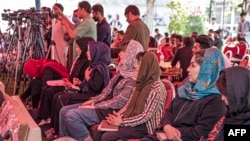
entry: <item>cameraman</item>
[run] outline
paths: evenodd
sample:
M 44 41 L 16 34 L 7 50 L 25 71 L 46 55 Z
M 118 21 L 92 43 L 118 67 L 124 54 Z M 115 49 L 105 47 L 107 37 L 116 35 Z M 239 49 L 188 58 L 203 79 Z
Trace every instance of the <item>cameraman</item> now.
M 55 51 L 53 55 L 54 55 L 54 59 L 60 63 L 64 66 L 66 66 L 67 59 L 66 59 L 68 47 L 67 43 L 63 38 L 64 34 L 66 34 L 66 29 L 64 25 L 62 24 L 61 19 L 62 21 L 62 17 L 59 13 L 59 11 L 63 11 L 64 9 L 64 8 L 61 4 L 57 3 L 55 3 L 53 7 L 53 13 L 55 17 L 54 16 L 55 20 L 53 25 L 52 23 L 52 33 L 53 31 L 52 35 L 53 35 L 52 39 L 55 43 Z

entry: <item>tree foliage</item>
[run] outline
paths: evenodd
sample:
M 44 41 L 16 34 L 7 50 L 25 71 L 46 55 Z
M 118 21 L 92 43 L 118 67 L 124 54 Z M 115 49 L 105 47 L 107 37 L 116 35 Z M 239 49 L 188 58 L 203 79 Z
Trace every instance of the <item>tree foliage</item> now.
M 185 12 L 185 9 L 184 9 L 179 1 L 171 1 L 171 2 L 167 4 L 167 8 L 171 9 L 170 18 L 169 28 L 169 32 L 172 33 L 183 34 L 184 29 L 186 24 L 187 24 L 187 12 Z
M 185 26 L 184 31 L 184 35 L 186 36 L 190 35 L 190 33 L 194 31 L 198 33 L 199 34 L 204 34 L 205 32 L 205 26 L 203 21 L 204 21 L 203 17 L 196 15 L 189 15 L 187 18 L 187 24 Z
M 168 26 L 170 34 L 175 33 L 180 34 L 186 36 L 190 35 L 191 32 L 194 31 L 198 32 L 199 34 L 203 34 L 205 29 L 203 17 L 196 15 L 188 15 L 186 11 L 183 7 L 179 1 L 171 1 L 171 2 L 167 4 L 167 8 L 168 8 L 171 10 L 169 28 Z

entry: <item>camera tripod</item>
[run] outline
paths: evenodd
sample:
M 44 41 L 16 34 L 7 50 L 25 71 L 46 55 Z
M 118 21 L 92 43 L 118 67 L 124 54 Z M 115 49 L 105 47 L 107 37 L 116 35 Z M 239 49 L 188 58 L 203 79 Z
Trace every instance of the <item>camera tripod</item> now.
M 44 48 L 42 35 L 40 29 L 40 24 L 37 22 L 32 22 L 30 21 L 28 26 L 26 30 L 26 36 L 22 35 L 21 27 L 21 23 L 18 24 L 14 31 L 14 33 L 10 41 L 6 54 L 7 54 L 4 60 L 4 68 L 8 62 L 10 72 L 7 72 L 7 81 L 4 89 L 8 89 L 10 80 L 11 80 L 14 75 L 14 87 L 13 94 L 18 94 L 19 88 L 20 88 L 20 84 L 22 80 L 26 80 L 24 75 L 23 74 L 23 68 L 25 61 L 31 58 L 38 59 L 44 56 Z M 17 39 L 16 39 L 14 35 L 18 32 L 18 37 L 17 46 L 14 46 Z M 13 61 L 9 62 L 7 58 L 12 58 Z M 15 53 L 9 53 L 12 52 L 15 51 Z

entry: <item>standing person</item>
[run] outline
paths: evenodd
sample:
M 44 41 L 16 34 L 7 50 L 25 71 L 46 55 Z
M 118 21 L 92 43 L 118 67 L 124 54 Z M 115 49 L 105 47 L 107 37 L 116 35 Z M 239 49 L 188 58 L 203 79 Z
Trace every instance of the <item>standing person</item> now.
M 155 28 L 155 34 L 154 38 L 159 42 L 159 41 L 163 36 L 159 31 L 159 29 L 157 28 Z
M 238 38 L 238 41 L 244 41 L 248 43 L 249 45 L 250 41 L 250 21 L 246 20 L 246 14 L 247 14 L 246 12 L 242 12 L 240 15 L 241 20 L 240 21 L 238 24 L 238 36 L 237 34 Z
M 55 49 L 54 54 L 50 54 L 55 57 L 53 58 L 64 66 L 66 67 L 67 59 L 68 46 L 67 42 L 63 39 L 64 34 L 67 32 L 65 26 L 63 26 L 61 21 L 62 19 L 61 15 L 59 13 L 60 10 L 61 12 L 65 9 L 64 8 L 60 3 L 55 3 L 53 7 L 53 12 L 55 15 L 54 24 L 52 33 L 55 44 Z
M 93 19 L 97 22 L 96 26 L 97 30 L 97 41 L 99 41 L 103 42 L 109 46 L 110 48 L 111 42 L 111 29 L 109 25 L 104 16 L 104 10 L 102 5 L 100 4 L 96 4 L 92 6 L 92 10 L 91 11 Z
M 70 68 L 72 66 L 74 58 L 73 59 L 74 55 L 74 49 L 73 47 L 74 39 L 71 38 L 68 34 L 67 32 L 64 36 L 64 40 L 68 42 L 68 48 L 67 63 L 67 68 Z M 79 24 L 80 20 L 78 17 L 77 13 L 78 9 L 77 9 L 73 11 L 72 20 L 73 24 L 74 22 L 75 27 Z
M 223 39 L 221 35 L 222 30 L 219 29 L 219 30 L 214 31 L 214 38 L 213 45 L 219 49 L 221 50 L 223 45 Z
M 126 7 L 125 11 L 124 15 L 125 14 L 126 19 L 129 24 L 125 32 L 123 41 L 126 42 L 130 40 L 131 39 L 133 39 L 137 41 L 143 45 L 144 51 L 147 51 L 148 47 L 149 41 L 150 32 L 148 27 L 140 18 L 140 12 L 137 6 L 133 5 L 130 5 Z
M 113 20 L 109 23 L 111 27 L 116 27 L 114 28 L 121 29 L 122 28 L 122 24 L 119 20 L 119 15 L 118 14 L 114 16 Z
M 75 25 L 69 21 L 69 19 L 61 12 L 63 11 L 59 11 L 60 15 L 62 15 L 62 24 L 65 25 L 65 26 L 70 37 L 74 39 L 85 36 L 90 37 L 92 37 L 95 41 L 97 38 L 97 34 L 95 21 L 93 19 L 90 15 L 91 13 L 91 5 L 86 1 L 82 1 L 78 3 L 78 9 L 77 14 L 79 19 L 81 20 L 79 24 L 75 27 Z
M 211 20 L 211 24 L 209 25 L 208 30 L 211 29 L 214 31 L 218 30 L 219 29 L 220 29 L 218 24 L 217 23 L 216 18 L 214 16 Z
M 176 54 L 179 49 L 183 47 L 183 36 L 181 35 L 176 35 L 175 38 L 175 46 L 173 50 L 174 56 Z
M 184 47 L 179 49 L 174 57 L 173 61 L 171 62 L 171 66 L 174 67 L 175 67 L 178 61 L 179 61 L 180 65 L 180 68 L 182 68 L 182 77 L 180 81 L 181 81 L 187 77 L 188 75 L 187 67 L 188 68 L 190 64 L 190 61 L 193 55 L 192 53 L 192 49 L 194 45 L 194 41 L 193 37 L 184 37 L 183 40 Z
M 134 138 L 141 138 L 149 134 L 153 134 L 156 129 L 159 125 L 161 119 L 163 115 L 163 110 L 165 102 L 166 96 L 166 90 L 163 84 L 159 78 L 160 76 L 160 70 L 158 61 L 155 55 L 149 52 L 145 52 L 145 53 L 138 56 L 139 60 L 137 68 L 139 69 L 138 75 L 136 83 L 136 87 L 132 96 L 129 101 L 124 108 L 123 108 L 118 112 L 113 112 L 113 114 L 106 117 L 109 124 L 119 126 L 118 131 L 106 132 L 102 135 L 102 141 L 111 141 L 121 139 L 121 140 L 125 139 Z
M 156 141 L 160 140 L 191 141 L 197 141 L 201 138 L 207 138 L 209 133 L 220 118 L 223 117 L 226 112 L 226 108 L 221 98 L 220 93 L 216 87 L 216 82 L 219 77 L 220 71 L 224 69 L 224 63 L 221 51 L 216 48 L 210 48 L 208 49 L 204 49 L 199 52 L 195 53 L 190 62 L 190 65 L 188 69 L 188 78 L 183 86 L 178 88 L 178 95 L 171 103 L 169 108 L 166 112 L 161 125 L 160 131 L 156 133 L 157 137 Z
M 222 121 L 222 127 L 219 126 L 219 132 L 216 133 L 218 133 L 215 137 L 214 141 L 224 141 L 224 125 L 229 125 L 227 124 L 234 125 L 249 125 L 250 115 L 250 91 L 249 87 L 250 83 L 250 71 L 243 67 L 237 66 L 235 67 L 227 68 L 220 73 L 220 76 L 216 83 L 219 90 L 222 94 L 222 99 L 225 103 L 227 106 L 227 113 Z M 209 135 L 209 140 L 211 139 Z

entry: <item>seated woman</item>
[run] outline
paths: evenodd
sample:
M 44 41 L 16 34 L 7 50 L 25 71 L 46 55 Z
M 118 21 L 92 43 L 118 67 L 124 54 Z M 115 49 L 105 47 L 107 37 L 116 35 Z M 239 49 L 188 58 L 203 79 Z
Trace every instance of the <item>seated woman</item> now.
M 129 102 L 120 111 L 116 113 L 115 111 L 106 118 L 109 124 L 119 126 L 118 131 L 114 131 L 106 132 L 102 135 L 101 140 L 110 141 L 121 139 L 137 138 L 141 138 L 149 134 L 153 134 L 155 130 L 158 126 L 163 115 L 163 110 L 165 102 L 166 96 L 166 90 L 163 84 L 159 78 L 160 76 L 160 70 L 159 66 L 158 61 L 155 55 L 149 52 L 142 53 L 144 54 L 139 54 L 139 60 L 137 68 L 139 71 L 136 84 L 136 87 L 132 96 L 131 97 Z
M 81 97 L 85 97 L 83 99 L 100 93 L 103 88 L 108 84 L 109 80 L 109 73 L 108 64 L 110 63 L 111 57 L 110 59 L 110 54 L 109 47 L 107 47 L 104 43 L 100 42 L 90 41 L 86 41 L 86 47 L 89 46 L 86 55 L 89 61 L 89 67 L 83 72 L 84 76 L 83 82 L 78 79 L 80 78 L 73 78 L 73 81 L 76 85 L 76 83 L 80 84 L 81 90 L 82 88 L 81 92 L 88 93 L 87 95 L 85 94 L 80 96 L 78 95 L 65 95 L 68 100 L 71 96 L 77 97 L 78 99 L 76 100 L 81 101 Z M 58 95 L 59 97 L 59 94 L 52 90 L 54 89 L 52 88 L 43 92 L 40 106 L 39 111 L 39 118 L 44 120 L 40 121 L 40 125 L 45 124 L 43 123 L 48 123 L 46 119 L 50 119 L 51 115 L 51 110 L 53 97 L 54 95 Z M 65 79 L 64 78 L 67 89 L 68 88 L 75 87 L 69 80 Z M 60 95 L 62 95 L 66 93 L 63 91 L 59 91 Z M 81 52 L 79 48 L 77 47 L 76 49 L 79 54 Z M 74 91 L 72 91 L 76 93 L 78 92 Z
M 35 59 L 30 59 L 25 62 L 23 70 L 24 74 L 34 78 L 29 82 L 28 86 L 24 92 L 20 97 L 22 101 L 26 101 L 26 100 L 30 95 L 31 97 L 32 103 L 32 107 L 34 108 L 38 108 L 40 97 L 42 91 L 48 88 L 48 85 L 45 83 L 49 80 L 56 80 L 64 78 L 69 78 L 69 76 L 67 68 L 66 68 L 57 62 L 55 61 L 43 58 L 37 60 Z
M 236 66 L 236 67 L 227 68 L 220 73 L 220 76 L 216 83 L 219 90 L 222 94 L 222 99 L 225 103 L 227 106 L 227 113 L 222 124 L 223 126 L 219 127 L 220 131 L 216 133 L 218 133 L 215 137 L 215 139 L 213 138 L 214 136 L 210 136 L 209 135 L 208 140 L 220 141 L 224 141 L 224 131 L 223 127 L 224 125 L 230 124 L 233 125 L 237 125 L 250 124 L 250 91 L 249 87 L 250 83 L 250 72 L 249 70 L 245 68 L 240 66 Z
M 220 92 L 216 88 L 215 84 L 221 70 L 225 67 L 223 57 L 220 51 L 216 48 L 208 48 L 195 53 L 191 60 L 190 65 L 188 69 L 188 78 L 185 84 L 178 89 L 178 93 L 179 97 L 177 97 L 173 100 L 162 121 L 162 124 L 160 129 L 161 131 L 157 132 L 157 138 L 150 140 L 171 140 L 182 141 L 180 140 L 189 141 L 198 140 L 202 137 L 207 138 L 208 134 L 219 119 L 225 114 L 226 110 L 225 106 L 221 98 Z
M 162 38 L 161 40 L 158 48 L 159 48 L 161 52 L 164 56 L 164 61 L 171 61 L 173 59 L 174 55 L 173 51 L 174 47 L 170 45 L 170 38 Z
M 119 53 L 120 60 L 119 64 L 117 68 L 117 74 L 111 80 L 108 86 L 104 89 L 100 95 L 91 98 L 91 100 L 87 101 L 82 104 L 77 104 L 63 107 L 60 112 L 60 136 L 70 136 L 76 139 L 80 140 L 90 138 L 88 129 L 91 125 L 98 124 L 103 119 L 110 113 L 114 110 L 116 111 L 122 108 L 126 104 L 132 93 L 135 85 L 138 72 L 135 67 L 136 63 L 136 56 L 138 53 L 143 51 L 142 45 L 138 42 L 134 40 L 130 40 L 125 51 L 124 50 Z M 73 126 L 66 126 L 66 122 Z M 68 118 L 74 118 L 74 120 L 67 121 L 70 119 Z M 75 122 L 79 126 L 74 126 Z

